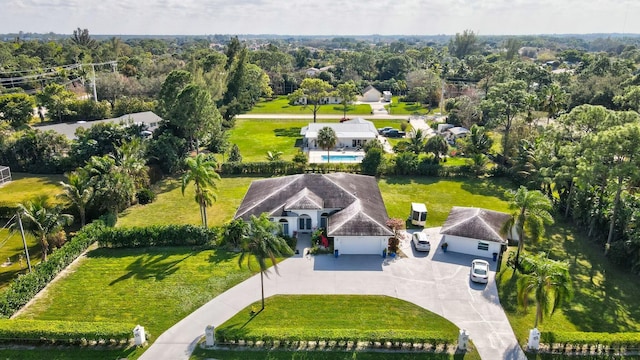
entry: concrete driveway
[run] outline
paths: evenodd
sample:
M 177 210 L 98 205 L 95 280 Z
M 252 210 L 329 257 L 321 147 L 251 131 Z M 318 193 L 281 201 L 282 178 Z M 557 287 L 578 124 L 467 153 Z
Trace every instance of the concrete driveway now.
M 299 244 L 300 254 L 286 260 L 279 265 L 280 277 L 272 272 L 269 278 L 265 278 L 265 297 L 280 294 L 357 294 L 386 295 L 411 302 L 446 318 L 462 329 L 466 329 L 483 359 L 527 359 L 518 344 L 504 312 L 500 305 L 492 271 L 488 285 L 471 284 L 468 277 L 471 256 L 442 251 L 439 247 L 439 227 L 425 230 L 431 236 L 432 250 L 429 254 L 414 253 L 408 240 L 401 241 L 401 249 L 409 256 L 395 261 L 383 260 L 380 256 L 343 255 L 338 258 L 328 255 L 304 257 L 304 244 Z M 260 278 L 256 275 L 215 298 L 162 334 L 140 359 L 187 359 L 202 336 L 207 325 L 218 326 L 250 304 L 260 299 Z

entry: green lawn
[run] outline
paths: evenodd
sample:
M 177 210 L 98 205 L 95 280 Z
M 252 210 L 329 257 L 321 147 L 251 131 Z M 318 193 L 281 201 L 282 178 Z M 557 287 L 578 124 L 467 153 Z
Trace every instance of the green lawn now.
M 165 224 L 201 224 L 198 204 L 194 200 L 194 189 L 192 185 L 187 188 L 183 197 L 181 190 L 181 183 L 175 179 L 169 178 L 161 181 L 153 187 L 157 194 L 157 198 L 152 204 L 133 206 L 122 212 L 118 220 L 117 226 L 143 226 Z M 231 220 L 250 184 L 256 178 L 246 177 L 223 177 L 219 183 L 217 191 L 218 199 L 207 209 L 208 223 L 211 226 L 221 225 L 227 221 Z
M 9 349 L 0 349 L 0 358 L 4 360 L 40 360 L 44 359 L 51 360 L 110 360 L 126 358 L 132 358 L 132 356 L 139 356 L 141 352 L 132 347 L 128 349 L 113 349 L 101 347 L 93 348 L 66 347 L 58 345 L 52 346 L 29 347 Z
M 312 108 L 299 105 L 290 105 L 286 96 L 281 96 L 269 101 L 262 101 L 256 104 L 248 114 L 294 114 L 305 115 L 312 114 Z M 337 115 L 342 118 L 343 112 L 343 107 L 339 104 L 330 104 L 326 105 L 321 105 L 317 114 L 332 115 Z M 367 104 L 360 104 L 358 105 L 349 105 L 347 111 L 347 116 L 356 115 L 371 115 L 371 107 Z
M 402 300 L 384 296 L 337 295 L 332 296 L 314 295 L 278 295 L 266 299 L 265 310 L 250 318 L 249 311 L 253 308 L 260 308 L 260 302 L 255 303 L 241 311 L 218 328 L 218 330 L 231 329 L 238 329 L 250 336 L 252 333 L 263 334 L 301 333 L 310 334 L 314 339 L 321 338 L 329 331 L 343 331 L 354 335 L 358 332 L 390 333 L 396 331 L 414 331 L 423 333 L 426 338 L 430 332 L 437 332 L 450 342 L 457 341 L 458 329 L 453 323 L 429 311 Z M 317 353 L 306 353 L 312 359 L 343 359 L 348 353 L 350 358 L 356 357 L 375 358 L 382 353 L 366 353 L 358 352 L 356 356 L 350 352 L 336 351 Z M 229 359 L 240 353 L 232 351 L 221 353 L 198 350 L 193 358 L 199 359 L 209 357 Z M 292 352 L 284 351 L 269 352 L 269 354 L 277 354 L 275 358 L 281 359 L 290 358 Z M 444 359 L 454 358 L 453 356 L 438 354 L 429 354 L 425 359 L 433 358 Z M 392 359 L 407 359 L 408 354 L 393 354 Z M 470 359 L 479 358 L 474 350 L 463 358 Z M 330 311 L 316 311 L 311 315 L 309 309 L 330 309 Z M 264 358 L 266 353 L 262 353 L 257 358 Z M 249 351 L 242 354 L 254 353 Z
M 454 355 L 435 353 L 409 352 L 404 353 L 400 352 L 373 352 L 351 351 L 272 351 L 232 350 L 204 350 L 200 348 L 196 348 L 190 360 L 205 360 L 209 359 L 230 360 L 355 360 L 411 360 L 416 359 L 425 360 L 429 359 L 440 360 L 480 360 L 480 356 L 475 351 L 464 354 L 458 354 Z
M 19 274 L 23 274 L 28 272 L 28 268 L 24 252 L 24 248 L 21 236 L 19 232 L 12 233 L 7 229 L 0 229 L 0 289 L 4 288 Z M 30 234 L 26 233 L 25 236 L 29 252 L 32 267 L 41 261 L 41 248 L 35 238 Z M 11 264 L 5 263 L 9 257 Z M 22 255 L 22 261 L 19 259 Z
M 555 220 L 559 222 L 549 228 L 545 239 L 536 244 L 526 243 L 524 248 L 529 252 L 547 251 L 552 259 L 569 261 L 575 294 L 573 301 L 565 306 L 538 326 L 541 331 L 623 332 L 640 332 L 640 287 L 638 287 L 638 277 L 613 265 L 604 257 L 602 249 L 589 240 L 582 231 L 560 220 Z M 515 278 L 511 278 L 513 271 L 504 266 L 498 278 L 499 282 L 500 299 L 516 335 L 521 343 L 526 342 L 529 330 L 534 324 L 534 306 L 533 300 L 527 312 L 517 306 Z
M 239 269 L 237 255 L 220 250 L 195 251 L 185 247 L 134 249 L 98 249 L 91 252 L 64 280 L 54 283 L 43 297 L 34 302 L 20 317 L 21 319 L 124 322 L 142 324 L 149 332 L 151 341 L 178 321 L 214 297 L 252 275 L 246 267 Z
M 445 221 L 452 206 L 480 207 L 498 211 L 508 212 L 508 203 L 504 197 L 504 192 L 511 187 L 507 182 L 495 179 L 491 180 L 467 179 L 447 179 L 433 178 L 387 177 L 379 180 L 378 184 L 389 215 L 389 217 L 405 219 L 409 216 L 411 202 L 421 202 L 426 204 L 428 210 L 427 227 L 441 226 Z
M 61 175 L 39 175 L 20 173 L 12 173 L 12 181 L 0 187 L 0 205 L 13 206 L 21 202 L 23 202 L 42 194 L 49 195 L 53 201 L 55 195 L 61 192 L 61 187 L 58 181 L 63 181 L 67 179 Z
M 390 104 L 385 106 L 389 114 L 394 115 L 420 115 L 433 114 L 439 111 L 438 107 L 431 109 L 430 113 L 427 108 L 418 103 L 412 102 L 402 102 L 398 96 L 393 96 Z
M 257 119 L 237 119 L 234 129 L 230 130 L 229 142 L 239 145 L 238 146 L 244 162 L 261 161 L 266 161 L 266 155 L 267 151 L 279 151 L 283 153 L 282 158 L 285 160 L 291 160 L 296 153 L 300 151 L 300 147 L 302 143 L 302 137 L 300 133 L 301 128 L 309 124 L 311 120 L 279 120 Z M 378 128 L 389 126 L 400 128 L 401 122 L 407 120 L 377 120 L 373 121 L 375 127 Z M 331 123 L 335 123 L 339 120 L 330 120 L 322 119 L 317 122 Z M 389 139 L 392 144 L 402 139 Z

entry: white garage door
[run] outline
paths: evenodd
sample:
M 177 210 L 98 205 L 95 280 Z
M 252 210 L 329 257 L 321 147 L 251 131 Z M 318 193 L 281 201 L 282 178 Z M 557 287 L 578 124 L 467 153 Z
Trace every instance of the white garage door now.
M 349 237 L 348 237 L 340 237 L 340 246 L 339 248 L 340 254 L 367 254 L 378 255 L 382 253 L 381 246 L 381 240 L 378 238 Z

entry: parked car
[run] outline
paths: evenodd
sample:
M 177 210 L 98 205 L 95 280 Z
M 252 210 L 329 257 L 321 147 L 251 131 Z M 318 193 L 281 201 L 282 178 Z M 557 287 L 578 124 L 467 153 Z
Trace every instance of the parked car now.
M 383 133 L 384 136 L 392 138 L 401 138 L 405 136 L 407 134 L 403 131 L 400 131 L 396 129 L 393 129 Z
M 431 245 L 429 241 L 429 236 L 426 234 L 422 232 L 417 232 L 413 234 L 412 239 L 412 243 L 416 251 L 422 251 L 429 252 L 431 248 Z
M 379 134 L 379 135 L 383 135 L 385 132 L 393 129 L 393 127 L 387 126 L 387 127 L 379 128 L 377 129 Z
M 486 260 L 476 259 L 472 261 L 470 273 L 470 281 L 478 283 L 487 283 L 488 281 L 489 270 L 490 270 L 489 264 Z

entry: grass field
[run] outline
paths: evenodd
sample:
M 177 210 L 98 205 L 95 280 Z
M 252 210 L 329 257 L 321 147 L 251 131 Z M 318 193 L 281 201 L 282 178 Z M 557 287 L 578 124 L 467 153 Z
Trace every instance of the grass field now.
M 59 182 L 67 179 L 61 175 L 39 175 L 20 173 L 12 173 L 12 181 L 0 187 L 0 205 L 11 206 L 28 200 L 43 194 L 51 196 L 51 200 L 55 199 L 55 195 L 62 191 Z
M 156 199 L 153 203 L 145 205 L 135 205 L 122 212 L 116 226 L 143 226 L 165 224 L 201 224 L 198 204 L 194 200 L 194 189 L 192 185 L 187 188 L 183 197 L 181 190 L 181 184 L 178 179 L 167 178 L 154 185 L 154 191 L 158 194 Z M 246 177 L 224 177 L 218 184 L 217 195 L 217 201 L 207 209 L 208 222 L 210 226 L 220 225 L 231 220 L 250 184 L 256 178 Z
M 470 179 L 459 180 L 455 179 L 423 178 L 397 177 L 385 177 L 378 182 L 389 217 L 405 219 L 409 216 L 411 202 L 421 202 L 426 204 L 428 210 L 427 227 L 441 226 L 445 221 L 452 206 L 480 207 L 498 211 L 508 212 L 508 203 L 505 199 L 504 192 L 511 187 L 506 181 Z
M 219 250 L 194 251 L 190 248 L 174 247 L 167 248 L 133 249 L 98 249 L 93 251 L 63 280 L 52 285 L 44 296 L 36 301 L 21 315 L 21 319 L 124 322 L 142 324 L 151 335 L 151 341 L 175 323 L 215 296 L 252 275 L 246 267 L 239 269 L 236 255 Z
M 427 108 L 418 103 L 412 102 L 402 102 L 398 96 L 392 96 L 392 103 L 388 105 L 384 105 L 390 115 L 422 115 L 433 114 L 439 112 L 439 108 L 436 107 L 429 112 Z
M 23 274 L 28 272 L 28 268 L 22 240 L 21 236 L 19 232 L 12 233 L 7 229 L 0 229 L 0 289 L 5 287 L 19 274 Z M 25 236 L 29 252 L 32 267 L 41 261 L 41 249 L 39 244 L 33 236 L 27 233 Z M 11 259 L 11 264 L 6 263 L 7 259 Z
M 190 360 L 220 359 L 218 360 L 355 360 L 411 360 L 415 359 L 424 360 L 480 360 L 479 355 L 475 351 L 464 354 L 455 354 L 455 355 L 435 353 L 408 352 L 404 353 L 386 352 L 339 351 L 251 351 L 239 350 L 235 351 L 231 350 L 203 350 L 197 347 Z
M 301 105 L 290 105 L 286 96 L 280 96 L 273 100 L 269 101 L 262 101 L 256 104 L 248 114 L 312 114 L 312 107 L 305 107 Z M 329 104 L 325 105 L 321 105 L 317 114 L 330 115 L 337 115 L 342 118 L 343 112 L 343 107 L 339 104 Z M 357 105 L 349 105 L 347 111 L 347 116 L 354 115 L 367 115 L 371 114 L 371 107 L 367 104 L 359 104 Z
M 552 259 L 568 261 L 573 280 L 574 292 L 574 299 L 538 326 L 541 331 L 621 332 L 640 332 L 640 287 L 638 287 L 638 277 L 611 264 L 605 257 L 601 248 L 589 240 L 584 233 L 572 226 L 557 220 L 559 222 L 549 228 L 545 239 L 536 244 L 528 243 L 524 246 L 528 252 L 535 253 L 542 251 L 547 251 Z M 513 271 L 505 266 L 498 277 L 501 302 L 505 310 L 516 335 L 521 343 L 527 339 L 529 329 L 534 325 L 534 312 L 535 306 L 533 302 L 526 312 L 517 306 L 516 289 L 516 277 L 512 277 Z

